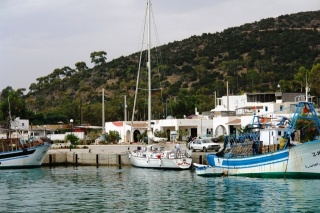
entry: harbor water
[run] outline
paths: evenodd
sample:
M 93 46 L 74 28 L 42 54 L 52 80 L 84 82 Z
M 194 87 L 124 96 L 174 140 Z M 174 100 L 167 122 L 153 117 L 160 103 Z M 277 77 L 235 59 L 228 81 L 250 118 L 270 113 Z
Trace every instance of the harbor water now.
M 64 167 L 43 167 L 35 169 L 7 170 L 1 170 L 0 183 L 1 190 L 0 199 L 0 212 L 157 212 L 282 212 L 320 212 L 320 192 L 319 188 L 320 180 L 272 179 L 266 179 L 235 177 L 224 177 L 206 178 L 197 176 L 193 170 L 179 171 L 145 169 L 130 167 L 105 167 L 83 166 L 79 167 L 68 166 Z

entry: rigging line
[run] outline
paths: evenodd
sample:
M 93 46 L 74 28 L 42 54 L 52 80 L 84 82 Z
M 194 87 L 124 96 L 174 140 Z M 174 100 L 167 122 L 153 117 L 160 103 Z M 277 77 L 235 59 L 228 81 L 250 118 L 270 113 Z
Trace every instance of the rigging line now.
M 134 102 L 133 110 L 132 114 L 131 127 L 133 126 L 134 117 L 135 113 L 136 102 L 138 89 L 139 85 L 140 74 L 141 66 L 142 56 L 143 50 L 144 44 L 143 46 L 144 37 L 145 33 L 143 33 L 142 36 L 142 41 L 141 45 L 140 54 L 138 70 L 136 85 L 136 89 L 135 93 Z M 147 9 L 146 10 L 145 15 L 143 28 L 143 32 L 145 32 L 146 25 Z
M 145 35 L 146 27 L 147 13 L 147 9 L 146 7 L 145 14 L 145 15 L 143 19 L 142 24 L 143 27 L 141 29 L 138 41 L 138 47 L 138 51 L 142 52 L 142 48 L 145 43 L 144 44 L 145 37 L 144 39 Z M 140 49 L 140 44 L 141 44 L 141 48 Z M 141 43 L 139 41 L 143 41 Z
M 159 75 L 158 77 L 159 83 L 159 87 L 162 88 L 161 75 L 162 77 L 163 73 L 160 72 L 160 69 L 159 64 L 161 63 L 162 59 L 161 50 L 160 52 L 158 46 L 162 47 L 161 46 L 161 44 L 159 34 L 157 28 L 157 26 L 155 20 L 155 16 L 152 9 L 151 10 L 152 17 L 154 29 L 156 41 L 155 49 L 156 53 L 156 59 L 158 66 L 157 65 L 157 70 Z M 164 113 L 164 106 L 163 93 L 161 88 L 161 90 L 161 105 Z
M 156 41 L 159 41 L 155 43 L 159 45 L 161 45 L 161 44 L 159 36 L 157 29 L 157 26 L 155 20 L 154 14 L 151 6 L 151 12 L 152 18 L 154 29 Z
M 144 100 L 147 100 L 146 104 L 143 105 L 143 120 L 146 120 L 148 117 L 148 99 L 149 93 L 148 95 L 149 91 L 148 91 L 149 89 L 149 84 L 148 83 L 144 85 L 148 88 L 144 90 L 147 90 L 148 92 L 142 94 L 145 96 Z M 147 79 L 145 79 L 145 82 L 148 82 L 149 78 L 148 80 L 148 50 L 145 51 L 145 56 L 144 60 L 145 58 L 146 69 L 144 69 L 146 75 L 143 76 Z M 146 117 L 146 113 L 147 111 L 147 115 Z M 151 86 L 153 85 L 150 85 L 150 87 Z M 151 91 L 151 87 L 150 88 Z M 150 62 L 151 64 L 151 61 Z

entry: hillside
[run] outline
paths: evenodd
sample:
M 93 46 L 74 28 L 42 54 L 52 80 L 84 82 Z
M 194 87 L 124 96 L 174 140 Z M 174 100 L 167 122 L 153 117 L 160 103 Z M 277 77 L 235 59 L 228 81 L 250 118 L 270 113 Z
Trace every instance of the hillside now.
M 320 11 L 314 11 L 281 16 L 274 18 L 269 18 L 237 27 L 230 28 L 218 33 L 204 33 L 200 36 L 195 36 L 179 41 L 172 42 L 151 50 L 160 54 L 153 55 L 152 71 L 153 75 L 152 83 L 154 90 L 152 99 L 153 103 L 152 115 L 154 119 L 162 119 L 167 114 L 179 118 L 185 115 L 193 114 L 196 106 L 199 112 L 211 110 L 214 106 L 214 91 L 218 97 L 226 94 L 226 81 L 229 82 L 230 93 L 235 94 L 246 92 L 258 92 L 277 91 L 279 84 L 283 92 L 300 92 L 305 83 L 305 74 L 310 75 L 311 93 L 316 96 L 320 96 L 319 82 L 311 76 L 320 76 L 318 69 L 309 73 L 320 61 Z M 92 52 L 90 57 L 96 66 L 90 68 L 83 62 L 75 62 L 76 70 L 67 66 L 55 70 L 49 75 L 37 79 L 37 83 L 30 85 L 30 91 L 24 98 L 27 109 L 31 112 L 40 112 L 50 122 L 54 123 L 59 118 L 67 122 L 69 118 L 73 118 L 76 124 L 89 123 L 93 125 L 101 125 L 101 93 L 103 87 L 106 91 L 106 121 L 123 120 L 124 110 L 123 106 L 124 94 L 127 98 L 129 121 L 132 115 L 132 108 L 140 53 L 135 53 L 126 57 L 121 57 L 106 63 L 106 51 Z M 142 89 L 139 93 L 136 120 L 146 120 L 146 92 Z M 35 121 L 42 120 L 30 112 L 29 117 Z M 145 88 L 146 80 L 140 82 L 139 88 Z M 145 79 L 146 73 L 141 72 L 141 78 Z

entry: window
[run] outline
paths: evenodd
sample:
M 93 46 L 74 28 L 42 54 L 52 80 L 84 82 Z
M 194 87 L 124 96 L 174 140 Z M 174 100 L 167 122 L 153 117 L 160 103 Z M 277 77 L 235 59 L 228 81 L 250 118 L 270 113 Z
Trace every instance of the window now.
M 280 111 L 283 111 L 283 105 L 280 105 Z
M 269 111 L 268 110 L 268 106 L 265 106 L 265 112 Z

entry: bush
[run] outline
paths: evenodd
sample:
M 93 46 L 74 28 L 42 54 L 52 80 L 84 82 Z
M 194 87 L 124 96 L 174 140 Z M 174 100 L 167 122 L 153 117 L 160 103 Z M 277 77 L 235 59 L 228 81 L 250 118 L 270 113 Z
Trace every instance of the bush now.
M 116 143 L 121 139 L 119 133 L 116 131 L 109 131 L 108 135 L 107 133 L 106 136 L 106 141 L 109 143 Z
M 72 134 L 68 134 L 66 137 L 66 141 L 70 141 L 71 145 L 74 146 L 75 144 L 75 146 L 79 144 L 79 139 L 76 135 Z

